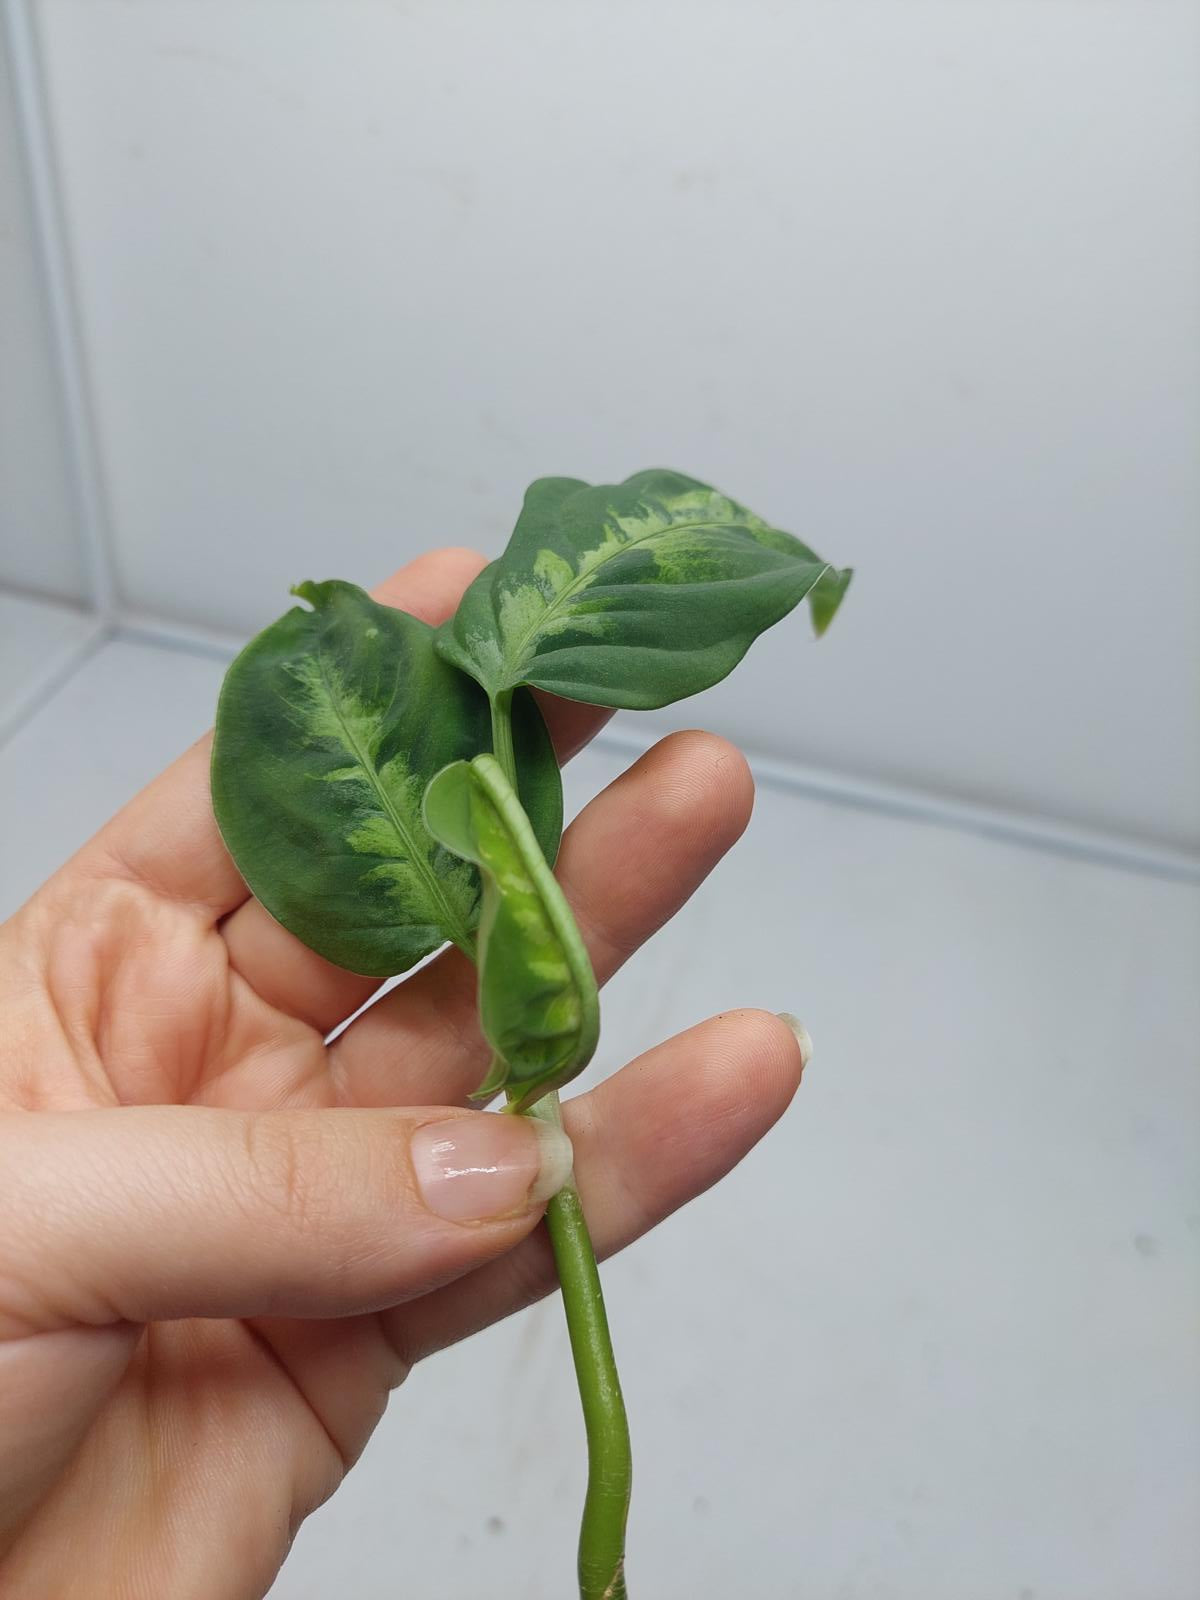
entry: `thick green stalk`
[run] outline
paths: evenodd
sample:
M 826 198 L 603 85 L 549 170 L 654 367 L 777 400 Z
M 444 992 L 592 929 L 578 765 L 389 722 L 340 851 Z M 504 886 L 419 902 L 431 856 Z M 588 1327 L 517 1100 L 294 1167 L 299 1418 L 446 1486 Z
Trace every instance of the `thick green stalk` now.
M 546 1223 L 558 1272 L 582 1407 L 588 1448 L 588 1480 L 579 1542 L 578 1569 L 581 1600 L 627 1600 L 624 1572 L 625 1531 L 631 1488 L 632 1466 L 628 1426 L 594 1251 L 578 1193 L 571 1181 L 547 1204 Z M 492 702 L 493 751 L 514 789 L 518 786 L 511 733 L 511 692 Z M 560 1097 L 552 1091 L 530 1108 L 527 1114 L 561 1125 Z

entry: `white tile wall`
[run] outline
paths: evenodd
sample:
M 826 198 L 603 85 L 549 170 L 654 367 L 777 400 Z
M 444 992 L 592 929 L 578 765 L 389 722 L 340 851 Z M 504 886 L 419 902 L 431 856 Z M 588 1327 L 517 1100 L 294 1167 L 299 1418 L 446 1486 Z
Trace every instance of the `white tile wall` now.
M 86 594 L 85 575 L 71 498 L 62 419 L 50 346 L 42 275 L 38 260 L 19 139 L 7 36 L 0 15 L 0 584 L 80 601 Z
M 98 636 L 97 624 L 83 608 L 0 590 L 0 744 L 38 708 L 70 674 L 83 653 Z
M 1023 5 L 926 0 L 626 6 L 293 0 L 43 0 L 38 12 L 123 591 L 135 608 L 245 631 L 281 609 L 289 581 L 334 573 L 369 582 L 428 544 L 462 539 L 498 549 L 530 478 L 547 470 L 603 479 L 661 460 L 710 477 L 861 571 L 845 614 L 818 650 L 797 626 L 776 632 L 698 714 L 761 750 L 1195 847 L 1200 841 L 1200 486 L 1196 276 L 1200 261 L 1197 9 L 1185 0 Z

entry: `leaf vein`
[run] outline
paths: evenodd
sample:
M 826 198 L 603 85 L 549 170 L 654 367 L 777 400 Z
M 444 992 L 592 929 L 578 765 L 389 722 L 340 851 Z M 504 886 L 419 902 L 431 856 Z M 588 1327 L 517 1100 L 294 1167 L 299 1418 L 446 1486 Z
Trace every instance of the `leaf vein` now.
M 407 860 L 432 900 L 442 910 L 442 925 L 449 937 L 457 944 L 469 943 L 469 933 L 450 904 L 424 855 L 418 850 L 416 841 L 384 785 L 373 763 L 361 748 L 344 715 L 327 666 L 323 639 L 317 643 L 317 660 L 328 703 L 343 734 L 346 746 L 360 768 L 407 854 Z

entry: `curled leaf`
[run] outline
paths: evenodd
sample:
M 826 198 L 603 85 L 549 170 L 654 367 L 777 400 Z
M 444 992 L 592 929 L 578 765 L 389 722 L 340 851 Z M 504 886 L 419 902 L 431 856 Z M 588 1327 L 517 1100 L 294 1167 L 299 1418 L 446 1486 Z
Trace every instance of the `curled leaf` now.
M 477 866 L 483 879 L 483 900 L 478 932 L 479 1012 L 484 1033 L 494 1053 L 492 1070 L 475 1094 L 482 1098 L 507 1089 L 513 1110 L 524 1109 L 583 1070 L 595 1050 L 599 1026 L 598 996 L 591 965 L 573 918 L 518 799 L 495 758 L 486 754 L 450 765 L 434 777 L 425 794 L 424 813 L 427 830 L 456 856 Z

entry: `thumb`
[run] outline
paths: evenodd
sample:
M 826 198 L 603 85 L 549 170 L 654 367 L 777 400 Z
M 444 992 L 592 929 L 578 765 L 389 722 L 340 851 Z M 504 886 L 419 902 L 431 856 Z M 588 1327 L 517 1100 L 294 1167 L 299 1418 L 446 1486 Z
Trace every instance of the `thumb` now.
M 329 1317 L 374 1310 L 419 1295 L 508 1250 L 531 1230 L 571 1170 L 571 1144 L 560 1130 L 534 1119 L 446 1108 L 243 1112 L 187 1107 L 121 1108 L 61 1113 L 17 1113 L 0 1116 L 0 1173 L 4 1174 L 0 1224 L 0 1339 L 66 1326 L 179 1318 L 266 1315 Z

